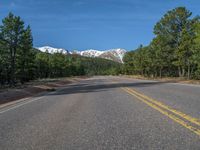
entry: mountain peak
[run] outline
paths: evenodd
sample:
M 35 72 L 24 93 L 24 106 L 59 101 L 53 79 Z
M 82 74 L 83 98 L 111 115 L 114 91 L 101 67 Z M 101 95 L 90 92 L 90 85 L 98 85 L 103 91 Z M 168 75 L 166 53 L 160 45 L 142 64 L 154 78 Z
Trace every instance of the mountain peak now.
M 127 51 L 124 49 L 119 48 L 115 49 L 111 49 L 103 51 L 92 49 L 85 50 L 83 51 L 79 51 L 75 50 L 70 52 L 70 51 L 60 48 L 54 48 L 49 46 L 45 46 L 43 47 L 36 48 L 43 52 L 44 52 L 48 51 L 47 52 L 52 54 L 55 53 L 71 54 L 75 54 L 87 57 L 97 57 L 106 59 L 118 62 L 123 63 L 123 58 L 124 56 Z
M 69 51 L 65 49 L 61 48 L 54 48 L 50 46 L 42 46 L 44 47 L 40 47 L 36 48 L 43 52 L 47 52 L 52 54 L 57 53 L 69 54 Z

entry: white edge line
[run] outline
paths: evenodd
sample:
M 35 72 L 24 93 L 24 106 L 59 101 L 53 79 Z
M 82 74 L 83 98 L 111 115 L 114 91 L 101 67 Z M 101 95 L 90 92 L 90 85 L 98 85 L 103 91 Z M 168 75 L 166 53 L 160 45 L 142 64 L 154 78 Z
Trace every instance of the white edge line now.
M 35 101 L 36 101 L 44 97 L 45 96 L 37 98 L 36 98 L 32 100 L 24 102 L 24 103 L 17 105 L 2 111 L 0 111 L 0 114 L 2 114 L 6 112 L 17 108 L 32 102 Z
M 18 100 L 19 101 L 15 103 L 7 106 L 6 105 L 2 107 L 0 107 L 0 109 L 2 109 L 4 110 L 0 110 L 0 114 L 2 114 L 6 112 L 17 108 L 27 104 L 38 100 L 43 98 L 47 95 L 52 94 L 54 94 L 58 92 L 63 90 L 65 88 L 59 88 L 61 89 L 57 89 L 56 91 L 45 94 L 46 95 L 41 97 L 35 98 L 33 99 L 28 101 L 29 98 L 30 100 L 30 97 L 26 98 L 25 98 Z M 76 83 L 72 83 L 68 85 L 74 85 L 75 84 L 76 86 Z M 8 107 L 10 106 L 10 108 L 6 109 L 7 108 L 4 107 Z M 12 108 L 12 105 L 16 105 L 14 106 Z M 20 103 L 21 102 L 23 103 Z M 4 109 L 5 108 L 5 111 Z

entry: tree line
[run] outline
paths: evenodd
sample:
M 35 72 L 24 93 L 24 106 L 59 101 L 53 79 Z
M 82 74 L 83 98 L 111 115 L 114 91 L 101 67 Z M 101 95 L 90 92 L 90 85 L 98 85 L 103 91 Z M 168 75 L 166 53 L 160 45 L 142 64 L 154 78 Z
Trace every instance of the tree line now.
M 140 46 L 135 50 L 127 53 L 124 58 L 124 73 L 129 74 L 133 74 L 146 76 L 153 77 L 181 77 L 190 79 L 191 78 L 196 79 L 200 79 L 200 24 L 199 17 L 192 17 L 192 13 L 184 7 L 179 7 L 174 9 L 167 12 L 154 27 L 154 31 L 155 37 L 148 46 Z
M 85 75 L 89 76 L 98 75 L 116 75 L 121 73 L 122 64 L 108 60 L 100 58 L 93 58 L 85 57 L 74 54 L 69 55 L 65 55 L 61 53 L 49 54 L 48 52 L 42 53 L 44 52 L 39 52 L 36 54 L 36 58 L 35 60 L 37 77 L 42 78 L 54 78 L 58 77 L 77 76 L 81 76 Z
M 30 26 L 25 26 L 24 21 L 20 17 L 13 14 L 9 12 L 9 15 L 2 20 L 2 24 L 0 26 L 0 86 L 9 85 L 14 86 L 18 83 L 22 84 L 26 82 L 40 78 L 51 78 L 71 76 L 90 75 L 101 75 L 116 74 L 120 73 L 121 64 L 112 61 L 99 58 L 88 58 L 76 55 L 65 55 L 61 53 L 50 54 L 47 52 L 41 52 L 33 47 L 33 39 L 32 32 Z
M 192 13 L 184 7 L 179 7 L 167 12 L 154 27 L 154 32 L 155 36 L 148 46 L 144 46 L 140 45 L 136 50 L 128 52 L 124 57 L 124 64 L 123 64 L 100 58 L 90 58 L 77 55 L 66 55 L 59 53 L 51 54 L 47 52 L 41 52 L 33 47 L 33 41 L 32 32 L 30 26 L 26 26 L 23 20 L 18 16 L 16 16 L 11 13 L 2 20 L 2 24 L 0 26 L 0 86 L 5 85 L 15 86 L 18 83 L 24 84 L 23 83 L 40 78 L 51 78 L 71 76 L 92 75 L 104 75 L 133 74 L 151 77 L 180 77 L 196 79 L 200 79 L 200 22 L 199 17 L 192 17 Z

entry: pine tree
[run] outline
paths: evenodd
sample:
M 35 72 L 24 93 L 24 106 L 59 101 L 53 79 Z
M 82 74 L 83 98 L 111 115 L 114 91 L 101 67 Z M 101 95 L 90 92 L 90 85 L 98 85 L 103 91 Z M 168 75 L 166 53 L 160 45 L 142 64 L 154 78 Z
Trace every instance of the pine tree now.
M 0 26 L 1 38 L 1 40 L 5 42 L 6 46 L 9 50 L 9 57 L 10 65 L 9 67 L 10 81 L 9 81 L 11 86 L 13 86 L 15 84 L 16 80 L 16 56 L 17 52 L 20 47 L 20 41 L 21 41 L 24 30 L 24 23 L 19 16 L 15 16 L 11 13 L 9 13 L 9 15 L 2 21 L 3 25 Z
M 19 78 L 21 82 L 22 83 L 26 82 L 35 77 L 33 77 L 34 64 L 35 54 L 32 48 L 33 46 L 33 40 L 30 26 L 28 26 L 27 29 L 25 29 L 22 35 L 22 37 L 20 43 L 20 47 L 17 54 L 18 72 Z
M 8 61 L 9 59 L 9 52 L 7 47 L 6 46 L 5 42 L 2 40 L 0 40 L 0 85 L 3 85 L 7 83 L 8 79 L 9 70 L 9 66 L 10 66 Z
M 158 36 L 164 37 L 168 42 L 168 45 L 170 45 L 172 52 L 173 50 L 175 54 L 175 58 L 174 65 L 176 65 L 178 68 L 178 72 L 180 77 L 186 76 L 185 75 L 185 70 L 186 58 L 187 60 L 189 56 L 186 55 L 186 53 L 190 53 L 187 51 L 189 50 L 188 46 L 192 43 L 187 43 L 187 47 L 184 42 L 190 42 L 191 38 L 190 35 L 191 24 L 189 23 L 191 22 L 189 18 L 191 17 L 192 13 L 189 11 L 184 7 L 179 7 L 170 11 L 166 14 L 164 16 L 156 25 L 154 29 L 154 33 Z

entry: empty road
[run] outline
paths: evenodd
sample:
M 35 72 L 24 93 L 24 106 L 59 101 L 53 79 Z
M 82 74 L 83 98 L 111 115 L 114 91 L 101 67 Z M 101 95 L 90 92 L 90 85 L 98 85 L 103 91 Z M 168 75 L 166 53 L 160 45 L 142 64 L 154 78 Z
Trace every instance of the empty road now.
M 143 80 L 130 79 L 119 77 L 94 77 L 83 80 L 77 83 L 71 84 L 64 88 L 54 92 L 41 96 L 35 97 L 14 105 L 0 108 L 0 150 L 78 150 L 85 150 L 111 150 L 115 149 L 124 150 L 134 149 L 145 150 L 156 150 L 160 149 L 173 150 L 200 150 L 200 86 L 196 85 L 177 84 Z

